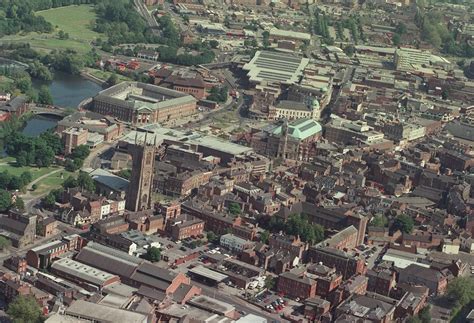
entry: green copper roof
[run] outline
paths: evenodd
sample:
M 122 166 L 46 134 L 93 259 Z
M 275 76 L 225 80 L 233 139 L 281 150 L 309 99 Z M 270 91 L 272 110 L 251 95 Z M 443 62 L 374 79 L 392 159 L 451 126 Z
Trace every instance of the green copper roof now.
M 304 118 L 302 119 L 298 119 L 293 121 L 288 124 L 288 131 L 289 135 L 295 138 L 302 140 L 314 135 L 322 131 L 321 125 L 317 122 L 311 119 Z M 273 130 L 273 134 L 277 135 L 281 135 L 282 130 L 282 126 L 280 125 Z

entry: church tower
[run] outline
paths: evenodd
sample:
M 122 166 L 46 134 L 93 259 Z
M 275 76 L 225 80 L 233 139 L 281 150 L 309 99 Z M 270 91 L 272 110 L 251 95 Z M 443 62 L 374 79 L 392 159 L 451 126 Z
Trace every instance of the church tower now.
M 288 135 L 288 120 L 284 118 L 281 128 L 281 133 L 279 146 L 278 157 L 284 159 L 288 158 L 287 157 Z
M 151 144 L 147 142 L 147 134 L 145 134 L 145 139 L 143 143 L 137 142 L 137 136 L 135 139 L 135 143 L 129 146 L 129 152 L 132 157 L 132 169 L 130 181 L 126 197 L 126 209 L 130 211 L 139 211 L 151 208 L 152 192 L 156 147 L 156 138 Z

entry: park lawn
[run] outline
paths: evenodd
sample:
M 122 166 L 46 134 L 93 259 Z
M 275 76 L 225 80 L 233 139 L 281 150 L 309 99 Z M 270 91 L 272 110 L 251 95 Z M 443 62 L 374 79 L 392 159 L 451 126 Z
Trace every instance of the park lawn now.
M 16 167 L 13 162 L 8 164 L 1 164 L 0 167 L 0 172 L 7 171 L 11 174 L 16 176 L 20 176 L 23 172 L 28 171 L 32 174 L 32 176 L 33 180 L 34 180 L 59 168 L 55 167 L 46 167 L 40 168 L 28 166 L 22 167 Z
M 16 159 L 14 157 L 6 156 L 2 158 L 0 158 L 0 164 L 11 163 L 15 162 Z
M 63 183 L 68 177 L 72 175 L 74 176 L 74 173 L 63 170 L 64 171 L 57 172 L 43 179 L 36 183 L 37 187 L 36 190 L 31 192 L 32 195 L 37 196 L 43 195 L 48 193 L 52 190 L 61 187 Z
M 92 47 L 89 42 L 85 42 L 71 39 L 63 40 L 59 39 L 56 34 L 46 34 L 32 33 L 28 33 L 24 35 L 11 35 L 0 38 L 0 41 L 11 43 L 27 43 L 33 48 L 44 53 L 48 53 L 53 50 L 63 50 L 70 49 L 75 51 L 79 53 L 86 53 L 90 51 Z
M 57 26 L 58 30 L 62 30 L 69 34 L 70 39 L 76 40 L 84 42 L 89 42 L 97 38 L 101 38 L 103 36 L 93 30 L 93 26 L 97 17 L 92 5 L 72 5 L 72 6 L 60 7 L 37 12 L 36 14 L 42 16 L 55 27 Z
M 102 81 L 107 81 L 108 79 L 113 73 L 108 71 L 104 71 L 92 68 L 86 68 L 86 71 L 92 75 L 98 78 L 104 80 Z M 117 76 L 119 81 L 133 81 L 132 79 L 126 76 L 119 74 L 116 73 Z
M 92 26 L 97 16 L 90 5 L 82 5 L 76 6 L 71 6 L 55 8 L 35 13 L 42 16 L 55 27 L 58 28 L 52 34 L 43 34 L 34 32 L 30 33 L 22 33 L 14 35 L 9 35 L 1 38 L 0 41 L 15 43 L 28 43 L 34 49 L 47 53 L 53 50 L 64 50 L 69 49 L 74 50 L 79 53 L 87 53 L 92 49 L 91 41 L 97 38 L 107 39 L 107 37 L 92 30 Z M 69 39 L 62 40 L 58 38 L 58 33 L 60 29 L 69 34 Z

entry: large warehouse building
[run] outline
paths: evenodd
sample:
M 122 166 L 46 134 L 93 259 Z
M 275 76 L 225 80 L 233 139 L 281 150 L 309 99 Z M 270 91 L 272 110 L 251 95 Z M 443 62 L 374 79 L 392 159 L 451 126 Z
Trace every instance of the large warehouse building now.
M 260 90 L 264 89 L 278 96 L 280 93 L 280 85 L 289 85 L 297 83 L 301 80 L 304 70 L 309 62 L 309 58 L 298 57 L 294 55 L 285 53 L 265 51 L 257 51 L 251 61 L 244 65 L 243 69 L 247 74 L 248 80 L 255 88 Z
M 161 123 L 169 122 L 183 118 L 196 113 L 196 99 L 190 95 L 166 88 L 148 84 L 136 82 L 123 82 L 98 93 L 93 99 L 91 106 L 91 110 L 99 114 L 112 116 L 122 121 L 134 124 Z

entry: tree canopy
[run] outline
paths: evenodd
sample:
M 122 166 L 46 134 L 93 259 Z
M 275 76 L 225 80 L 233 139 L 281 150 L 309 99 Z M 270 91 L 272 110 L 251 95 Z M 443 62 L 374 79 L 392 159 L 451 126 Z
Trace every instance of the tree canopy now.
M 18 295 L 8 306 L 7 314 L 11 317 L 13 323 L 36 323 L 43 322 L 43 317 L 41 309 L 34 297 L 30 296 L 26 296 Z
M 72 176 L 69 176 L 63 183 L 63 187 L 66 188 L 71 188 L 78 187 L 86 191 L 93 192 L 95 192 L 95 183 L 90 175 L 85 172 L 81 171 L 80 171 L 76 179 Z
M 414 226 L 414 222 L 412 218 L 409 216 L 405 214 L 399 214 L 401 215 L 397 216 L 392 226 L 392 230 L 395 231 L 399 230 L 404 233 L 410 234 L 412 231 Z
M 213 87 L 212 87 L 207 98 L 209 100 L 217 102 L 226 102 L 228 97 L 228 89 L 226 86 L 218 87 L 219 86 L 215 86 Z
M 161 249 L 160 249 L 156 247 L 149 247 L 146 254 L 146 259 L 152 262 L 158 262 L 161 258 Z
M 12 203 L 11 194 L 7 191 L 3 189 L 0 189 L 0 212 L 4 212 L 8 210 L 10 207 Z
M 275 232 L 282 231 L 289 235 L 300 236 L 302 240 L 307 242 L 314 243 L 321 242 L 324 238 L 324 228 L 318 224 L 314 224 L 310 223 L 306 215 L 302 214 L 296 214 L 290 216 L 285 223 L 281 218 L 275 216 L 271 217 L 268 227 L 270 231 Z
M 230 202 L 228 206 L 228 211 L 233 215 L 237 215 L 241 213 L 241 207 L 238 203 L 234 202 Z
M 14 131 L 7 135 L 6 148 L 7 153 L 11 156 L 16 157 L 16 161 L 19 166 L 35 165 L 39 167 L 49 167 L 54 161 L 54 156 L 62 152 L 62 146 L 61 139 L 55 134 L 51 132 L 46 132 L 35 138 L 29 137 L 17 131 Z
M 11 241 L 8 239 L 2 236 L 0 236 L 0 249 L 3 250 L 11 245 Z

